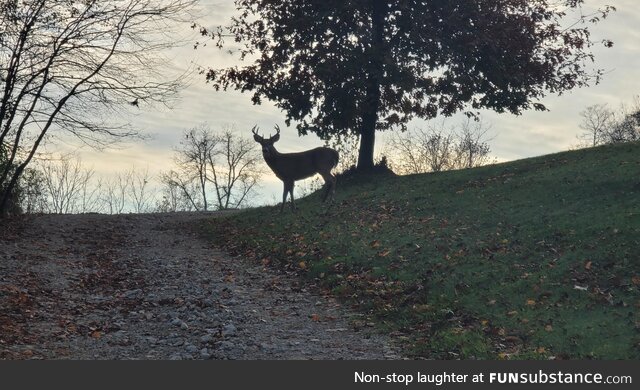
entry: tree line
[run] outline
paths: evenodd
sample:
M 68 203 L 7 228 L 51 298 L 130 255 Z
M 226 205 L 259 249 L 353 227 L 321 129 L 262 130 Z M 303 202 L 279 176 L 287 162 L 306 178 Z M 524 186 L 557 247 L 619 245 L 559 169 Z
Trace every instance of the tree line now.
M 607 104 L 596 104 L 586 107 L 580 114 L 581 120 L 580 127 L 584 132 L 578 136 L 581 142 L 579 146 L 597 146 L 601 145 L 636 141 L 640 140 L 640 97 L 636 96 L 630 104 L 621 104 L 618 109 L 613 109 Z
M 147 166 L 143 168 L 133 166 L 125 171 L 117 172 L 108 177 L 99 177 L 93 168 L 84 166 L 80 158 L 73 154 L 53 156 L 37 160 L 22 177 L 17 188 L 16 196 L 17 202 L 12 205 L 11 212 L 38 213 L 55 213 L 59 214 L 96 212 L 109 214 L 159 212 L 224 210 L 246 207 L 252 200 L 260 178 L 264 170 L 261 163 L 261 157 L 252 140 L 238 135 L 230 127 L 218 132 L 212 131 L 208 125 L 204 124 L 186 131 L 180 144 L 174 151 L 173 168 L 152 177 Z
M 225 210 L 242 208 L 254 203 L 260 180 L 267 171 L 257 144 L 230 125 L 214 132 L 208 124 L 201 124 L 184 132 L 179 144 L 174 150 L 172 168 L 157 175 L 150 175 L 148 167 L 133 167 L 101 178 L 92 167 L 86 167 L 78 156 L 71 154 L 44 157 L 37 160 L 22 176 L 16 188 L 16 203 L 11 205 L 11 212 L 64 214 L 75 213 L 105 213 L 109 214 L 159 212 Z M 475 167 L 491 162 L 490 149 L 486 135 L 489 127 L 480 122 L 467 121 L 456 127 L 441 123 L 395 135 L 384 149 L 390 160 L 389 164 L 396 173 L 403 174 L 434 172 Z M 334 146 L 340 150 L 341 159 L 336 171 L 340 173 L 353 168 L 357 161 L 357 138 L 349 138 Z M 302 185 L 299 196 L 307 195 L 320 188 L 318 180 Z

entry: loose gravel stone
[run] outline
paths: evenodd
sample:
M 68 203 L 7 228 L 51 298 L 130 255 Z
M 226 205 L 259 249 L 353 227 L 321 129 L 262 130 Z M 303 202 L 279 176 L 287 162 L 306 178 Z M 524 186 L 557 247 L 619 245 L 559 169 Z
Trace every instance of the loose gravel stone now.
M 14 286 L 30 304 L 30 311 L 9 310 L 16 331 L 1 345 L 0 359 L 285 359 L 400 359 L 400 355 L 387 337 L 375 334 L 369 326 L 356 331 L 347 319 L 355 316 L 330 297 L 300 286 L 299 280 L 265 268 L 262 264 L 244 258 L 227 256 L 192 232 L 204 220 L 218 217 L 218 213 L 173 213 L 129 215 L 47 215 L 30 217 L 18 237 L 0 237 L 0 291 L 14 291 Z M 0 308 L 10 308 L 10 294 L 1 294 Z

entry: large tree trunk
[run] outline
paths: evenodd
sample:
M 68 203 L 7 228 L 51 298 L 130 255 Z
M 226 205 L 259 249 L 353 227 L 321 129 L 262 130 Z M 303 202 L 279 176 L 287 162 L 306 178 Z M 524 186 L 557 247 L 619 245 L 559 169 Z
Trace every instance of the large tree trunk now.
M 382 83 L 383 73 L 384 47 L 384 25 L 387 9 L 386 1 L 378 0 L 371 0 L 372 12 L 372 38 L 370 52 L 371 60 L 367 68 L 367 82 L 365 102 L 365 109 L 362 120 L 362 126 L 360 130 L 360 143 L 357 169 L 360 171 L 369 171 L 373 169 L 374 163 L 373 159 L 375 143 L 375 132 L 381 95 L 380 87 Z

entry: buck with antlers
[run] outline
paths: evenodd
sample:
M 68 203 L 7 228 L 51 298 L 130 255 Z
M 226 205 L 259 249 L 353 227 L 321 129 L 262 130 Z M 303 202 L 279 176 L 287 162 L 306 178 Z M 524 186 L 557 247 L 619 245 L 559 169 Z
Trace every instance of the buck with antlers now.
M 290 194 L 292 211 L 295 209 L 293 190 L 295 181 L 311 177 L 317 173 L 321 175 L 325 182 L 325 192 L 323 198 L 323 203 L 330 195 L 332 200 L 335 192 L 336 180 L 335 176 L 331 174 L 331 170 L 337 165 L 339 158 L 338 152 L 333 149 L 325 147 L 321 147 L 297 153 L 280 153 L 274 148 L 274 143 L 278 141 L 280 137 L 280 131 L 279 126 L 275 125 L 276 134 L 267 138 L 260 136 L 257 131 L 257 126 L 253 127 L 252 131 L 255 141 L 261 144 L 263 156 L 267 164 L 278 178 L 284 182 L 283 200 L 281 208 L 282 213 L 287 198 L 287 194 Z

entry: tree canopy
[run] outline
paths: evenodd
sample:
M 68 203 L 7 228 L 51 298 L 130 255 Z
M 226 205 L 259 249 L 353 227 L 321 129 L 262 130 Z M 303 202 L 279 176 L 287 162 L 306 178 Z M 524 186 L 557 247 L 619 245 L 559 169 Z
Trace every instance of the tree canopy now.
M 325 0 L 294 1 L 235 0 L 237 14 L 229 25 L 212 32 L 202 27 L 201 34 L 213 37 L 220 48 L 232 48 L 246 65 L 206 70 L 206 78 L 217 89 L 233 89 L 252 92 L 252 102 L 258 104 L 264 99 L 271 100 L 286 113 L 287 124 L 294 120 L 301 135 L 313 132 L 323 139 L 353 135 L 360 135 L 358 169 L 372 168 L 375 131 L 405 126 L 413 118 L 431 119 L 440 114 L 450 115 L 461 111 L 473 116 L 480 108 L 517 114 L 528 109 L 546 110 L 541 100 L 548 93 L 559 93 L 598 81 L 603 72 L 592 67 L 593 55 L 590 49 L 594 44 L 588 28 L 608 15 L 615 8 L 608 6 L 591 13 L 581 10 L 583 0 L 444 0 L 440 1 L 412 0 Z

